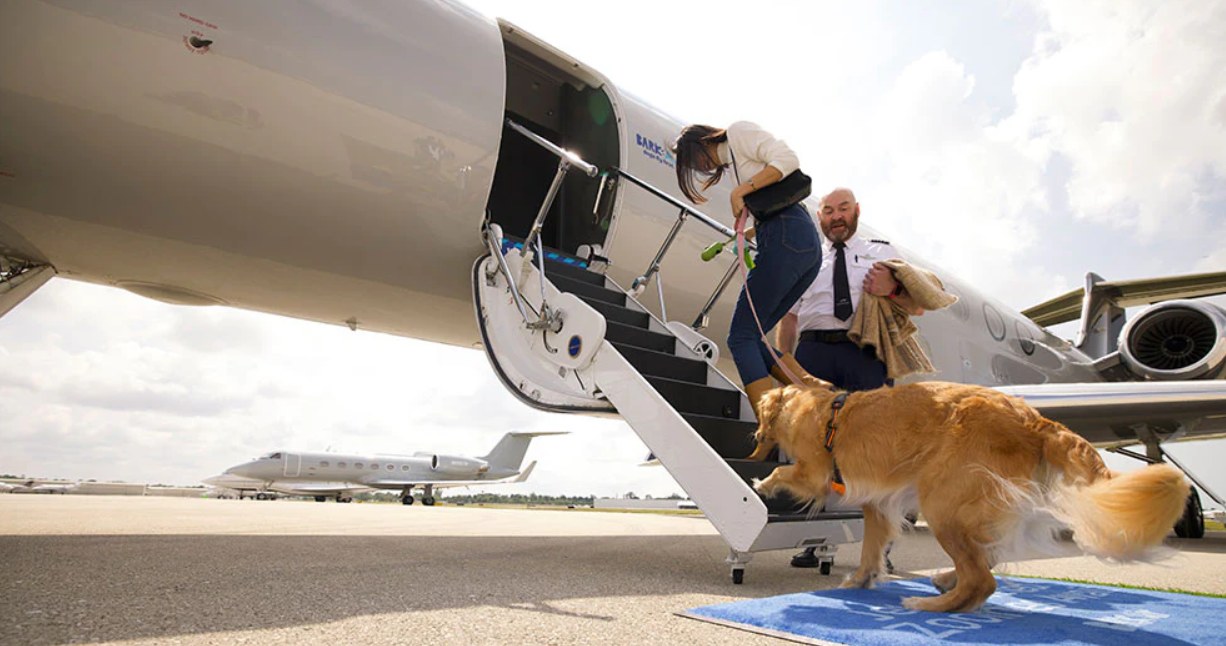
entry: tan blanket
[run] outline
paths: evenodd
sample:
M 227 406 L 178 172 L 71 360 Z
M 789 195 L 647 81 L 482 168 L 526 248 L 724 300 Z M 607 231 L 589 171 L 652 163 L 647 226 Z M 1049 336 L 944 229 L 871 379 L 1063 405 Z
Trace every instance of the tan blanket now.
M 892 299 L 872 295 L 864 291 L 848 331 L 848 337 L 860 346 L 871 345 L 876 349 L 877 356 L 887 366 L 887 376 L 892 379 L 915 373 L 932 373 L 935 368 L 915 338 L 917 328 L 906 311 Z M 925 310 L 941 309 L 957 302 L 957 297 L 944 291 L 943 284 L 935 274 L 898 259 L 890 259 L 882 262 L 893 270 L 895 278 L 901 283 L 914 303 Z

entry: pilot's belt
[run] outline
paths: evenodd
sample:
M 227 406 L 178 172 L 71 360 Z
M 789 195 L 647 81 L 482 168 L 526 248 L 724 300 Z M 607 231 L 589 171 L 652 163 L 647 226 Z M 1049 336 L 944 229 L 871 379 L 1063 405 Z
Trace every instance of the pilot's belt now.
M 807 330 L 800 333 L 799 338 L 799 342 L 840 343 L 848 342 L 847 330 L 843 329 L 837 330 Z

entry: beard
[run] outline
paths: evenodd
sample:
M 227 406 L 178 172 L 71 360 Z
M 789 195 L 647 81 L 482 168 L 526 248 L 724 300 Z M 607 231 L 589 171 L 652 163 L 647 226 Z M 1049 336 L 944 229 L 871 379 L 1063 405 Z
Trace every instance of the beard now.
M 857 230 L 858 224 L 858 213 L 841 221 L 846 226 L 837 228 L 833 227 L 833 221 L 823 221 L 821 227 L 823 233 L 828 240 L 832 242 L 845 242 L 851 238 Z

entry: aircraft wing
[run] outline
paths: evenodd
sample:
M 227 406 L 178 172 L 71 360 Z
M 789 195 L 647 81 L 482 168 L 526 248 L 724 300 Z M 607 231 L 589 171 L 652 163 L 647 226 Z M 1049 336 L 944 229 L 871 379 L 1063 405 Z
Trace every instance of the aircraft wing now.
M 536 461 L 533 461 L 522 471 L 518 475 L 495 479 L 467 480 L 418 480 L 382 479 L 366 481 L 367 486 L 392 489 L 410 486 L 432 485 L 434 489 L 440 489 L 452 487 L 472 486 L 481 485 L 518 483 L 526 480 L 536 465 Z
M 1200 381 L 1144 382 L 1117 382 L 1027 385 L 1000 387 L 1000 391 L 1020 397 L 1048 418 L 1062 423 L 1101 449 L 1138 443 L 1148 427 L 1163 441 L 1212 439 L 1226 437 L 1226 381 L 1217 380 Z
M 1226 293 L 1226 272 L 1212 272 L 1158 278 L 1099 282 L 1094 285 L 1094 291 L 1112 299 L 1121 307 L 1127 307 L 1150 304 L 1167 300 L 1205 297 Z M 1027 309 L 1021 313 L 1040 325 L 1045 327 L 1079 319 L 1082 313 L 1084 288 L 1079 288 Z
M 372 490 L 371 486 L 349 484 L 341 482 L 305 482 L 299 483 L 275 482 L 267 488 L 271 490 L 287 493 L 306 495 L 332 495 L 344 493 L 353 493 Z

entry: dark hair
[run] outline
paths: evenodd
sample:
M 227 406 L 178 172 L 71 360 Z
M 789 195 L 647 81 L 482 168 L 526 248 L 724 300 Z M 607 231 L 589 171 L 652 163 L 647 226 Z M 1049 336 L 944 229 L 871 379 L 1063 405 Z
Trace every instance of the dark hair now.
M 695 124 L 684 127 L 670 149 L 675 156 L 677 178 L 680 190 L 692 202 L 698 205 L 707 201 L 700 193 L 720 181 L 727 168 L 727 164 L 722 164 L 708 152 L 708 144 L 726 142 L 728 138 L 726 130 L 704 125 Z M 710 162 L 714 170 L 700 170 L 697 165 L 701 159 Z M 695 180 L 699 177 L 703 178 L 700 189 L 695 186 Z

